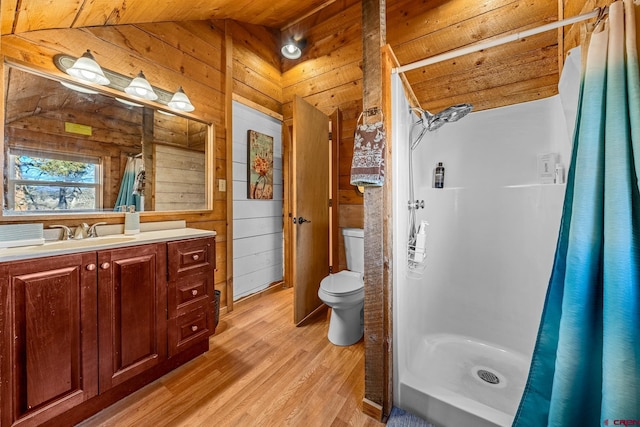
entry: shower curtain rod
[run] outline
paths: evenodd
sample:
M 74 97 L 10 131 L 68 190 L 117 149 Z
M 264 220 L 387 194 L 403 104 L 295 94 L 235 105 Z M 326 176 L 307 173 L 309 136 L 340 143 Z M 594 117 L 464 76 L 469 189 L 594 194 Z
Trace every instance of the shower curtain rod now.
M 601 20 L 608 12 L 608 7 L 597 8 L 590 12 L 547 24 L 534 28 L 502 37 L 494 40 L 479 43 L 469 46 L 451 51 L 405 65 L 393 69 L 391 73 L 401 73 L 465 55 L 518 40 L 522 38 L 527 37 L 586 20 L 597 17 Z

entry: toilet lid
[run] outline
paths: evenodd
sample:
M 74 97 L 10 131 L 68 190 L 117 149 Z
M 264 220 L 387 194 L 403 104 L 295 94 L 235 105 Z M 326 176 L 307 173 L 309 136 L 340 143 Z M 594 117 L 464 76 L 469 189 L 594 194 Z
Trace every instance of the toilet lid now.
M 364 284 L 363 277 L 361 273 L 344 270 L 334 274 L 332 274 L 324 278 L 321 282 L 320 286 L 323 291 L 329 294 L 343 294 L 341 295 L 357 292 L 364 288 Z

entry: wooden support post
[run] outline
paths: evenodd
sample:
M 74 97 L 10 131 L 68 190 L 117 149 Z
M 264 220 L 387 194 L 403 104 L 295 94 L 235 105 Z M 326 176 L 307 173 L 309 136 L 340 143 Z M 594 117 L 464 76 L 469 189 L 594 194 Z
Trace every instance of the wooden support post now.
M 226 149 L 226 201 L 227 206 L 226 213 L 226 269 L 227 273 L 226 282 L 226 304 L 227 312 L 233 311 L 233 184 L 233 177 L 232 173 L 233 169 L 232 153 L 233 149 L 233 110 L 233 40 L 231 32 L 231 24 L 228 18 L 225 22 L 225 50 L 224 54 L 225 64 L 225 127 Z
M 364 197 L 365 263 L 365 389 L 363 404 L 364 412 L 380 421 L 390 410 L 391 398 L 388 385 L 391 377 L 387 359 L 390 350 L 385 319 L 386 303 L 391 296 L 388 270 L 388 263 L 385 263 L 385 248 L 392 243 L 387 239 L 385 205 L 391 201 L 385 194 L 390 192 L 390 187 L 387 181 L 383 187 L 366 187 Z M 363 110 L 374 108 L 382 108 L 383 101 L 382 88 L 382 68 L 381 49 L 386 43 L 386 29 L 385 25 L 386 5 L 385 0 L 362 0 L 363 68 Z
M 141 151 L 143 154 L 142 160 L 144 163 L 144 168 L 147 179 L 145 180 L 144 195 L 144 211 L 155 211 L 155 193 L 154 180 L 149 177 L 155 177 L 154 163 L 154 137 L 153 133 L 154 123 L 154 108 L 143 107 L 143 113 L 142 137 L 141 146 Z

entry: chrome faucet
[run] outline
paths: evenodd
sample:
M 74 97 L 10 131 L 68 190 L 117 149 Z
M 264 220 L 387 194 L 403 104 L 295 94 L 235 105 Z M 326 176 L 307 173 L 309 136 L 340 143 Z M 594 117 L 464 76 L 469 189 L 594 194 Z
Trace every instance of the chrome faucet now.
M 89 238 L 98 237 L 97 231 L 96 227 L 100 225 L 105 225 L 108 223 L 106 222 L 99 222 L 90 226 L 89 230 L 88 231 L 88 236 Z
M 88 233 L 89 227 L 87 223 L 82 223 L 77 226 L 76 226 L 73 239 L 83 239 L 88 237 Z
M 63 225 L 50 225 L 49 228 L 61 228 L 63 231 L 62 239 L 60 240 L 69 240 L 73 238 L 73 233 L 71 229 L 67 226 Z

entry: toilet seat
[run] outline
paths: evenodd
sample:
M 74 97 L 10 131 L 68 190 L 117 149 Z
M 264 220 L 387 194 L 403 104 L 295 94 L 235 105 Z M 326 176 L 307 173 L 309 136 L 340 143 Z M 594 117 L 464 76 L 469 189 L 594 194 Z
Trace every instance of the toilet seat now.
M 361 273 L 344 270 L 334 274 L 331 274 L 323 279 L 320 285 L 320 289 L 325 293 L 332 296 L 349 296 L 363 291 L 364 287 L 363 275 Z

